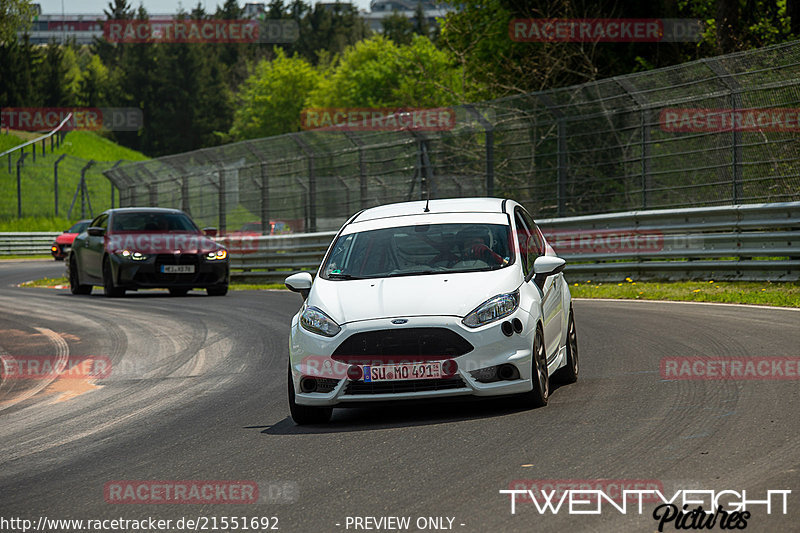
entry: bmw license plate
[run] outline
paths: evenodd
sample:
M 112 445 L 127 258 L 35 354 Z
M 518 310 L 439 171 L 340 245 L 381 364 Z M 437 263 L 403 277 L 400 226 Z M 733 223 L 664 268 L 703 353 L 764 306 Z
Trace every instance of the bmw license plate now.
M 365 382 L 423 379 L 437 379 L 442 377 L 441 366 L 440 360 L 433 362 L 384 365 L 375 366 L 371 365 L 367 365 L 363 367 L 363 378 Z
M 161 265 L 161 272 L 171 274 L 180 274 L 195 273 L 195 265 Z

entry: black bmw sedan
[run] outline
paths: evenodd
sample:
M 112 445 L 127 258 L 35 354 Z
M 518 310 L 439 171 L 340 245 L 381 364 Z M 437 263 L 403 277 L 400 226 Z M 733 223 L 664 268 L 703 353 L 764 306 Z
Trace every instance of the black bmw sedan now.
M 221 296 L 227 294 L 229 281 L 229 263 L 227 250 L 209 237 L 215 235 L 215 230 L 201 231 L 189 216 L 180 210 L 161 208 L 120 208 L 107 210 L 92 220 L 88 228 L 75 238 L 67 263 L 67 273 L 72 294 L 90 294 L 94 285 L 101 285 L 106 296 L 115 297 L 124 295 L 125 291 L 143 288 L 167 288 L 172 295 L 180 296 L 195 288 L 205 289 L 210 296 Z

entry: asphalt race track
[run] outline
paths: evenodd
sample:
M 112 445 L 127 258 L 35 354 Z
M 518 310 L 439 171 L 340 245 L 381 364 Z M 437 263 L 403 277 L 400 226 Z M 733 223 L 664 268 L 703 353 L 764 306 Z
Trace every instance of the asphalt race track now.
M 663 356 L 800 356 L 800 311 L 731 306 L 648 302 L 575 301 L 582 375 L 577 383 L 553 390 L 549 406 L 535 410 L 520 409 L 514 400 L 336 410 L 331 424 L 299 428 L 289 418 L 285 391 L 288 324 L 301 302 L 299 295 L 283 291 L 234 291 L 225 297 L 210 297 L 196 290 L 184 298 L 171 298 L 166 291 L 146 291 L 110 301 L 98 287 L 91 296 L 71 296 L 68 290 L 17 288 L 17 282 L 63 274 L 63 262 L 0 262 L 0 355 L 108 356 L 113 370 L 102 380 L 73 379 L 39 383 L 5 380 L 0 384 L 0 517 L 28 519 L 169 519 L 212 517 L 277 517 L 279 531 L 357 531 L 347 517 L 410 517 L 413 532 L 419 517 L 447 517 L 457 532 L 530 531 L 658 531 L 649 503 L 641 515 L 629 508 L 625 515 L 607 505 L 601 514 L 538 513 L 532 503 L 519 503 L 512 516 L 509 495 L 498 493 L 518 480 L 655 480 L 668 492 L 692 489 L 747 491 L 749 499 L 763 499 L 767 490 L 790 490 L 786 515 L 778 505 L 768 515 L 764 505 L 753 507 L 746 531 L 800 531 L 800 380 L 662 380 L 658 367 Z M 107 504 L 103 487 L 114 480 L 250 480 L 260 485 L 260 501 L 250 504 Z

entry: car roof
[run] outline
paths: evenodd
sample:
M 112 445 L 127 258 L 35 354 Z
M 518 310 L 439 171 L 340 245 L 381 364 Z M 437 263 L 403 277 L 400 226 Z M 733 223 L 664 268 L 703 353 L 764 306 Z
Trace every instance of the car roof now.
M 149 207 L 127 207 L 125 208 L 118 208 L 110 209 L 106 212 L 110 214 L 116 213 L 135 212 L 151 212 L 174 213 L 185 213 L 178 209 L 169 208 Z
M 414 215 L 444 213 L 504 213 L 504 205 L 506 200 L 499 198 L 486 198 L 433 199 L 429 201 L 428 206 L 429 211 L 425 211 L 426 204 L 424 200 L 383 205 L 364 210 L 353 218 L 350 222 L 361 222 L 385 218 Z

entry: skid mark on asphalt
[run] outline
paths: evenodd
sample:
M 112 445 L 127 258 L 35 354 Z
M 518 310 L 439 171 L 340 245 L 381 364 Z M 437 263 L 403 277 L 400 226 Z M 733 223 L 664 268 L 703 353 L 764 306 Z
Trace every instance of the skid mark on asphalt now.
M 32 397 L 42 391 L 57 379 L 59 374 L 63 371 L 67 364 L 69 357 L 69 347 L 67 343 L 58 333 L 46 328 L 35 327 L 34 329 L 44 336 L 55 346 L 56 354 L 54 358 L 53 371 L 49 377 L 36 380 L 36 383 L 31 387 L 11 397 L 0 402 L 0 411 L 7 409 L 19 403 Z M 14 357 L 10 356 L 3 356 L 4 359 L 3 364 L 14 364 Z M 2 389 L 5 384 L 10 382 L 10 380 L 4 380 L 0 385 L 0 398 L 4 392 Z

